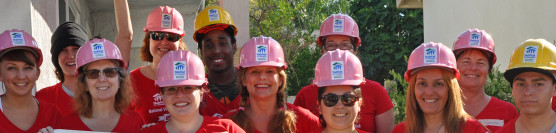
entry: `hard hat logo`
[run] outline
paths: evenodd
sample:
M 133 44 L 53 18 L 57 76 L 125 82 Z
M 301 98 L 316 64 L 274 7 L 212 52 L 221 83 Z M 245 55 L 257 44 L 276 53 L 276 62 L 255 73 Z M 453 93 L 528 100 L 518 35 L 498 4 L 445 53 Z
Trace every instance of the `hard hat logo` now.
M 334 19 L 333 31 L 336 32 L 344 32 L 344 19 Z
M 523 63 L 536 63 L 537 59 L 538 48 L 540 47 L 537 46 L 526 46 L 524 50 L 525 50 L 524 52 L 523 59 Z
M 187 78 L 187 73 L 185 67 L 186 69 L 186 62 L 184 61 L 174 61 L 174 80 L 186 80 Z
M 343 79 L 344 79 L 344 62 L 342 61 L 334 61 L 330 63 L 332 64 L 331 67 L 332 67 L 331 70 L 331 74 L 332 80 Z
M 424 52 L 425 52 L 424 57 L 424 63 L 437 63 L 437 48 L 435 47 L 428 47 L 430 48 L 426 48 Z
M 256 61 L 268 61 L 268 46 L 266 45 L 256 45 Z
M 481 33 L 472 33 L 470 34 L 470 38 L 469 45 L 472 46 L 480 46 L 481 40 Z
M 91 49 L 93 54 L 93 58 L 98 58 L 105 57 L 106 55 L 104 48 L 104 44 L 101 42 L 97 43 L 95 43 L 91 45 Z
M 22 33 L 20 32 L 10 32 L 12 43 L 12 45 L 25 45 L 25 41 Z
M 209 17 L 209 21 L 217 21 L 221 20 L 219 18 L 219 14 L 218 9 L 210 9 L 209 11 L 208 9 Z
M 166 28 L 171 28 L 172 24 L 172 15 L 168 14 L 163 14 L 162 17 L 161 23 L 161 27 Z

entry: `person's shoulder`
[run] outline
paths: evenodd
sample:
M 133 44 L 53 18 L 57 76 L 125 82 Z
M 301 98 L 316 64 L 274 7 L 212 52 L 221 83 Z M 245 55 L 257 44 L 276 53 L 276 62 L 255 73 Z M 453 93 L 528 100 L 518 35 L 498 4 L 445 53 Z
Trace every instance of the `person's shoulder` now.
M 466 121 L 464 129 L 464 132 L 473 132 L 477 133 L 482 132 L 486 132 L 488 131 L 486 127 L 482 125 L 479 121 L 472 118 L 467 118 Z
M 515 131 L 515 125 L 517 118 L 514 119 L 509 121 L 508 123 L 504 124 L 504 126 L 498 129 L 495 133 L 514 133 Z
M 304 108 L 288 103 L 286 103 L 286 104 L 289 109 L 294 111 L 298 114 L 306 115 L 308 114 L 312 114 L 310 111 Z
M 405 131 L 405 127 L 406 121 L 403 121 L 403 122 L 396 125 L 393 130 L 393 133 L 404 133 Z
M 62 88 L 61 85 L 62 85 L 60 81 L 60 83 L 54 84 L 54 85 L 43 88 L 36 92 L 35 98 L 36 97 L 44 98 L 44 96 L 48 97 L 50 97 L 46 95 L 50 95 L 60 90 L 57 90 Z
M 157 123 L 153 125 L 151 125 L 140 130 L 142 131 L 139 132 L 144 133 L 167 133 L 166 126 L 165 128 L 166 122 L 160 122 L 158 123 Z

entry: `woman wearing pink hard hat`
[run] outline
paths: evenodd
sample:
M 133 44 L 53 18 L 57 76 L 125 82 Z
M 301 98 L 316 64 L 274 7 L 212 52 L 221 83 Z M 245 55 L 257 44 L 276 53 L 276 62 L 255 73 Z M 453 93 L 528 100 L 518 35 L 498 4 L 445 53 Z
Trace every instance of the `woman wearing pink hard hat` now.
M 42 100 L 38 100 L 32 96 L 32 91 L 40 74 L 40 67 L 43 60 L 43 56 L 41 50 L 37 47 L 37 43 L 31 35 L 21 30 L 12 29 L 14 30 L 7 30 L 0 34 L 0 78 L 3 83 L 1 88 L 5 90 L 5 94 L 0 95 L 0 132 L 19 132 L 36 133 L 42 128 L 49 126 L 52 126 L 60 119 L 61 115 L 55 105 L 49 103 Z
M 94 39 L 86 42 L 78 51 L 76 59 L 78 82 L 76 93 L 74 98 L 76 111 L 73 113 L 63 117 L 56 125 L 53 129 L 63 129 L 87 131 L 117 132 L 128 133 L 132 133 L 139 132 L 143 124 L 143 120 L 137 112 L 128 109 L 128 107 L 135 96 L 131 87 L 127 72 L 126 73 L 127 64 L 123 59 L 119 49 L 111 42 L 105 39 Z
M 77 78 L 75 60 L 77 51 L 85 42 L 89 40 L 89 36 L 87 34 L 86 29 L 77 23 L 73 22 L 67 22 L 58 26 L 51 38 L 51 47 L 50 51 L 51 55 L 51 60 L 55 68 L 55 73 L 60 82 L 56 84 L 39 90 L 36 94 L 37 99 L 41 99 L 53 103 L 59 108 L 62 115 L 68 115 L 74 111 L 73 103 L 73 99 L 77 85 Z M 115 43 L 122 51 L 123 55 L 129 55 L 129 50 L 131 47 L 131 38 L 133 34 L 131 22 L 127 0 L 114 0 L 114 7 L 117 29 L 118 33 L 115 39 Z M 123 56 L 125 62 L 129 61 L 129 56 Z
M 283 133 L 301 133 L 311 131 L 318 127 L 318 118 L 307 110 L 288 103 L 286 101 L 287 96 L 285 91 L 287 83 L 287 77 L 285 72 L 286 66 L 283 49 L 278 42 L 271 38 L 261 36 L 259 37 L 254 37 L 245 44 L 242 49 L 240 54 L 239 73 L 238 81 L 241 86 L 240 94 L 242 99 L 241 100 L 239 109 L 224 115 L 226 117 L 231 116 L 230 118 L 247 132 L 259 132 L 266 133 L 270 132 Z
M 130 72 L 130 77 L 133 89 L 139 98 L 132 104 L 132 108 L 140 114 L 144 118 L 146 123 L 156 123 L 162 121 L 167 121 L 169 117 L 169 113 L 166 110 L 159 89 L 155 86 L 156 72 L 161 58 L 170 51 L 174 51 L 179 49 L 186 50 L 186 46 L 182 39 L 185 34 L 183 17 L 176 9 L 168 6 L 159 6 L 150 12 L 144 29 L 145 35 L 141 49 L 141 58 L 143 61 L 150 62 L 150 64 L 136 69 Z
M 393 104 L 388 95 L 388 92 L 384 89 L 380 83 L 371 80 L 365 79 L 365 82 L 358 86 L 361 88 L 362 99 L 366 104 L 361 105 L 361 110 L 358 115 L 360 119 L 356 123 L 356 127 L 364 131 L 382 133 L 390 133 L 394 126 Z M 323 22 L 320 28 L 320 34 L 317 40 L 317 43 L 321 49 L 321 54 L 338 49 L 349 51 L 355 55 L 357 55 L 357 50 L 361 45 L 361 40 L 359 36 L 359 28 L 356 22 L 349 16 L 345 14 L 332 14 L 325 20 Z M 317 116 L 320 115 L 317 100 L 318 85 L 312 84 L 304 87 L 298 92 L 294 102 L 294 105 L 302 107 L 307 109 Z
M 415 132 L 425 132 L 476 133 L 484 133 L 489 130 L 470 116 L 464 111 L 460 87 L 457 82 L 460 77 L 459 71 L 456 68 L 456 60 L 454 55 L 450 49 L 441 43 L 428 42 L 430 43 L 424 43 L 417 47 L 411 54 L 408 61 L 408 68 L 404 76 L 409 85 L 406 97 L 406 121 L 399 124 L 394 128 L 394 133 Z
M 153 126 L 147 128 L 141 131 L 147 133 L 156 132 L 160 133 L 175 132 L 186 132 L 207 133 L 218 132 L 241 133 L 246 133 L 241 128 L 232 121 L 228 119 L 223 119 L 207 116 L 202 116 L 199 111 L 199 109 L 203 96 L 206 92 L 206 88 L 207 82 L 205 76 L 205 69 L 201 59 L 190 51 L 176 50 L 178 51 L 171 51 L 162 57 L 157 72 L 157 78 L 155 81 L 161 92 L 164 103 L 170 114 L 170 120 L 167 122 L 160 122 Z
M 318 61 L 315 70 L 315 78 L 313 82 L 319 87 L 318 94 L 318 102 L 320 113 L 320 122 L 323 129 L 319 129 L 312 132 L 317 133 L 352 133 L 356 132 L 361 133 L 367 133 L 366 131 L 356 128 L 354 123 L 359 119 L 358 115 L 361 110 L 362 101 L 361 94 L 361 90 L 359 86 L 364 80 L 361 63 L 357 57 L 348 51 L 342 50 L 333 50 L 325 53 Z
M 457 68 L 461 75 L 458 81 L 462 91 L 463 95 L 464 108 L 467 113 L 475 118 L 493 132 L 502 127 L 506 123 L 513 119 L 518 117 L 519 115 L 514 105 L 512 104 L 488 95 L 485 92 L 485 84 L 489 74 L 492 70 L 493 65 L 497 59 L 494 51 L 495 45 L 491 36 L 483 30 L 475 29 L 469 29 L 459 35 L 459 36 L 455 42 L 453 48 L 454 55 L 456 56 Z

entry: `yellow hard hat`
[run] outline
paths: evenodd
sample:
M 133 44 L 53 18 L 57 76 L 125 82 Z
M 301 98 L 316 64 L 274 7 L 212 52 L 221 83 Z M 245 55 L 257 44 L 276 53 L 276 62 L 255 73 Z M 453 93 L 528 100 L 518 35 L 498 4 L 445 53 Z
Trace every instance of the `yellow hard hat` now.
M 504 76 L 511 84 L 515 76 L 523 72 L 538 72 L 546 75 L 554 80 L 556 80 L 554 76 L 551 71 L 556 70 L 556 46 L 547 41 L 543 39 L 529 39 L 522 43 L 519 47 L 515 49 L 510 59 L 509 65 L 505 73 L 504 72 Z
M 199 42 L 202 37 L 202 35 L 210 31 L 217 29 L 225 31 L 230 33 L 230 35 L 232 31 L 234 36 L 237 35 L 237 30 L 236 26 L 235 26 L 231 16 L 227 11 L 222 8 L 218 6 L 211 6 L 207 7 L 198 14 L 196 18 L 194 23 L 195 31 L 193 35 L 193 39 L 197 42 Z

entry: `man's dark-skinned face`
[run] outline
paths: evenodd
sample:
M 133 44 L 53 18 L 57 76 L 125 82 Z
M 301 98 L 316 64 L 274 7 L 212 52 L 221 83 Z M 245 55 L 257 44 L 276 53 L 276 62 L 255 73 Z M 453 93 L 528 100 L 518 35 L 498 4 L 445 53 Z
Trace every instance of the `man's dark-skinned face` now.
M 209 72 L 215 72 L 217 73 L 234 68 L 233 63 L 233 57 L 237 49 L 236 44 L 232 44 L 230 35 L 226 32 L 221 30 L 213 30 L 206 33 L 202 40 L 202 45 L 201 52 L 203 63 L 207 67 Z

